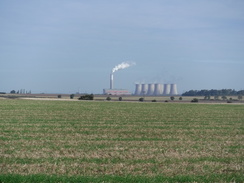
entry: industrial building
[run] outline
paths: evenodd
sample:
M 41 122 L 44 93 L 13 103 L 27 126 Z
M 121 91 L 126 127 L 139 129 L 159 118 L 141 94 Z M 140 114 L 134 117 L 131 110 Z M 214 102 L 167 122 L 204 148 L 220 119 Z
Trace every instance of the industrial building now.
M 103 94 L 108 95 L 131 95 L 131 92 L 127 91 L 129 90 L 121 89 L 104 89 L 103 92 Z

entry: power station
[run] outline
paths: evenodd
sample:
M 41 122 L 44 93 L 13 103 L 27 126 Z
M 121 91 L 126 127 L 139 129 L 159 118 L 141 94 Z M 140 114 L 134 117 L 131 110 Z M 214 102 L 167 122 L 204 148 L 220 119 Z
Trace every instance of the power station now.
M 124 89 L 114 89 L 114 75 L 113 77 L 114 72 L 118 71 L 119 70 L 124 69 L 131 66 L 132 65 L 136 64 L 135 63 L 123 62 L 122 63 L 116 66 L 112 69 L 112 71 L 110 75 L 110 88 L 108 89 L 103 89 L 103 94 L 110 95 L 131 95 L 131 94 L 128 90 Z
M 113 78 L 113 73 L 111 73 L 110 76 L 110 88 L 108 89 L 103 89 L 103 94 L 108 95 L 131 95 L 131 92 L 127 91 L 129 90 L 123 89 L 114 89 L 113 79 L 114 77 Z
M 135 84 L 135 90 L 134 95 L 138 95 L 157 96 L 167 96 L 172 95 L 170 96 L 177 95 L 178 95 L 177 86 L 176 84 L 171 84 L 151 83 L 145 83 L 143 84 Z M 108 89 L 103 89 L 103 94 L 110 95 L 132 95 L 130 94 L 132 93 L 125 89 L 114 89 L 114 72 L 118 71 L 119 70 L 127 68 L 136 64 L 133 62 L 122 62 L 122 63 L 114 67 L 110 75 L 110 88 Z

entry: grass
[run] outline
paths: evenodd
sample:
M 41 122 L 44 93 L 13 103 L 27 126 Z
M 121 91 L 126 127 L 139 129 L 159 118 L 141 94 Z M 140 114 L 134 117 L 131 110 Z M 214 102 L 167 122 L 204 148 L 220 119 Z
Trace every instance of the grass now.
M 181 176 L 183 175 L 171 177 L 159 176 L 152 177 L 140 176 L 129 176 L 131 175 L 125 176 L 107 176 L 107 175 L 95 177 L 89 176 L 74 176 L 70 177 L 61 175 L 61 176 L 54 175 L 50 176 L 44 175 L 23 175 L 25 176 L 17 175 L 0 175 L 0 180 L 2 180 L 2 182 L 17 183 L 28 182 L 36 182 L 34 183 L 43 182 L 76 182 L 89 183 L 93 182 L 97 183 L 104 182 L 122 182 L 126 183 L 131 182 L 146 183 L 150 182 L 154 183 L 163 182 L 171 183 L 178 182 L 214 182 L 216 181 L 216 177 L 222 177 L 220 178 L 224 180 L 223 182 L 242 182 L 242 179 L 233 179 L 233 176 L 225 175 L 212 175 L 212 177 L 200 176 L 198 175 L 194 177 L 190 176 Z
M 7 100 L 0 100 L 0 182 L 135 182 L 244 182 L 244 105 L 197 104 L 175 103 L 108 102 L 80 101 L 76 102 L 66 101 Z

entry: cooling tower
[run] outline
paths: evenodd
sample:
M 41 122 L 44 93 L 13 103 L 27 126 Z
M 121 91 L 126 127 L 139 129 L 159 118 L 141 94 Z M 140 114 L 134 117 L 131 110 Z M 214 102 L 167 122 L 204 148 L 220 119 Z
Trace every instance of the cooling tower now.
M 156 96 L 164 94 L 163 93 L 163 89 L 162 84 L 157 83 L 156 85 L 155 83 L 154 95 Z
M 170 84 L 164 84 L 164 90 L 163 95 L 169 95 L 170 93 Z
M 175 84 L 171 84 L 170 87 L 170 95 L 178 95 L 177 89 L 177 85 Z
M 148 84 L 142 84 L 141 95 L 143 95 L 147 94 L 148 90 Z
M 155 84 L 148 84 L 148 90 L 147 95 L 153 95 L 154 94 Z
M 142 84 L 138 84 L 134 85 L 136 86 L 134 95 L 140 95 L 142 92 Z

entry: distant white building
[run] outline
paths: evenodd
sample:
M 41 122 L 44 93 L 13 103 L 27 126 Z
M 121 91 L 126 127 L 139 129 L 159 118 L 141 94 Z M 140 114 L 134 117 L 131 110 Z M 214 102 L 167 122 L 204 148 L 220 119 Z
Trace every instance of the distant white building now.
M 131 95 L 131 92 L 127 91 L 129 90 L 121 89 L 103 89 L 103 94 L 108 95 Z

